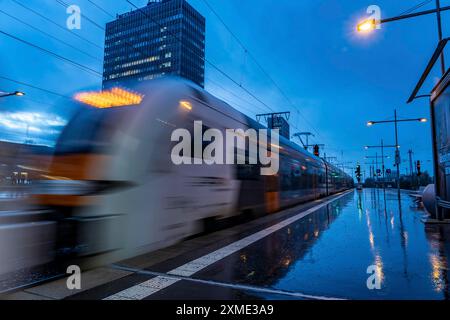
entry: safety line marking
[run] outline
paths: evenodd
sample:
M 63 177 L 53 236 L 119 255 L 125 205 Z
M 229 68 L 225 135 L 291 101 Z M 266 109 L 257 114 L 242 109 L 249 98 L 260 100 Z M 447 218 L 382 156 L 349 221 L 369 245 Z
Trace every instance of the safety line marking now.
M 351 190 L 323 203 L 309 209 L 252 235 L 246 237 L 233 243 L 181 266 L 168 272 L 167 275 L 172 276 L 189 277 L 222 259 L 229 256 L 283 228 L 349 194 Z M 163 289 L 164 289 L 181 280 L 176 278 L 171 278 L 164 276 L 158 276 L 149 280 L 109 296 L 103 300 L 141 300 Z
M 112 265 L 111 267 L 114 269 L 131 272 L 138 274 L 153 276 L 160 279 L 158 281 L 162 279 L 168 279 L 177 280 L 173 283 L 175 283 L 182 280 L 197 283 L 217 286 L 220 287 L 235 289 L 249 291 L 260 293 L 266 293 L 273 294 L 290 296 L 300 298 L 315 300 L 345 300 L 347 299 L 325 296 L 320 296 L 307 294 L 299 292 L 287 291 L 284 290 L 267 288 L 255 286 L 240 284 L 234 284 L 216 281 L 193 278 L 170 275 L 162 273 L 144 270 L 118 265 Z M 122 298 L 125 300 L 129 300 L 124 297 Z

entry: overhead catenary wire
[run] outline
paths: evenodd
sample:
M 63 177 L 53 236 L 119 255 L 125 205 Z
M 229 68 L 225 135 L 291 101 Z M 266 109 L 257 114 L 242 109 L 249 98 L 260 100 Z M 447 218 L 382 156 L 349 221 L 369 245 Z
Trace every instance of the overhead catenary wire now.
M 239 96 L 233 93 L 231 93 L 231 90 L 226 89 L 223 87 L 217 84 L 217 82 L 216 81 L 215 85 L 225 91 L 231 94 L 239 99 L 244 102 L 248 104 L 261 110 L 263 110 L 262 107 L 256 105 L 251 103 Z M 98 9 L 103 12 L 107 15 L 111 17 L 114 17 L 113 14 L 112 14 L 101 6 L 91 0 L 86 0 Z M 143 52 L 138 49 L 133 47 L 133 49 L 139 51 L 140 54 L 144 56 Z M 213 82 L 211 79 L 208 79 L 208 81 Z M 242 86 L 241 84 L 240 87 Z
M 241 109 L 246 110 L 246 111 L 251 113 L 256 114 L 253 110 L 251 110 L 247 107 L 240 104 L 228 98 L 224 97 L 224 96 L 219 94 L 215 94 L 216 97 L 223 100 L 223 101 L 227 100 L 234 106 L 236 106 L 240 108 Z
M 84 51 L 73 45 L 50 34 L 45 31 L 34 26 L 24 21 L 19 18 L 12 15 L 0 9 L 0 13 L 4 14 L 10 18 L 15 20 L 31 28 L 40 33 L 45 35 L 50 38 L 67 46 L 74 50 L 75 50 L 93 59 L 98 61 L 102 61 L 103 60 L 99 58 L 94 56 L 89 53 Z
M 271 111 L 274 111 L 270 106 L 263 101 L 253 93 L 246 88 L 241 85 L 243 84 L 238 82 L 214 64 L 208 60 L 202 57 L 203 60 L 228 79 L 265 107 Z M 31 43 L 19 38 L 3 32 L 3 34 L 14 37 L 13 38 L 26 44 L 31 45 L 38 49 L 43 51 L 87 71 L 93 72 L 96 75 L 101 76 L 101 73 L 88 67 L 82 65 L 76 62 L 61 56 L 50 51 L 35 45 Z M 54 24 L 63 30 L 68 31 L 67 29 L 63 28 L 46 17 L 32 9 L 15 0 L 12 1 L 37 15 L 46 20 Z M 113 15 L 108 12 L 92 1 L 88 0 L 90 3 L 110 16 L 113 17 Z M 135 6 L 132 2 L 127 0 L 128 3 L 135 7 L 138 11 L 147 16 L 147 14 L 140 9 Z M 103 49 L 95 44 L 84 38 L 80 37 L 82 39 L 92 44 L 101 49 Z M 67 4 L 59 0 L 55 0 L 62 5 L 67 6 Z M 91 19 L 100 29 L 105 30 L 105 28 L 101 27 Z M 151 17 L 149 18 L 159 25 L 160 24 L 156 22 Z M 68 32 L 77 36 L 75 33 Z M 174 34 L 175 38 L 178 37 Z
M 62 56 L 58 54 L 46 49 L 39 46 L 30 42 L 13 35 L 4 31 L 0 30 L 0 34 L 2 34 L 10 38 L 27 45 L 43 52 L 47 54 L 55 57 L 58 59 L 68 63 L 86 72 L 96 76 L 102 77 L 101 73 L 89 67 Z
M 47 89 L 21 81 L 13 79 L 12 78 L 0 75 L 0 79 L 20 85 L 24 86 L 37 90 L 53 95 L 71 100 L 72 100 L 72 98 L 63 94 L 57 92 L 52 90 Z
M 49 103 L 50 102 L 44 102 L 28 98 L 29 97 L 23 97 L 20 99 L 23 99 L 27 101 L 33 102 L 33 103 L 48 107 L 54 107 L 54 105 Z
M 103 51 L 103 47 L 100 46 L 95 43 L 76 33 L 72 32 L 68 29 L 62 26 L 61 26 L 52 20 L 40 13 L 26 5 L 16 0 L 10 0 L 13 2 L 32 13 L 36 15 L 50 23 L 54 25 L 60 29 L 66 32 L 95 47 Z
M 206 79 L 208 82 L 208 84 L 211 84 L 226 92 L 231 95 L 235 97 L 241 101 L 255 108 L 260 110 L 264 110 L 262 107 L 250 102 L 242 97 L 233 92 L 233 91 L 226 88 L 217 82 L 208 77 Z
M 210 65 L 217 71 L 244 91 L 255 100 L 259 102 L 259 103 L 272 112 L 275 110 L 246 88 L 242 86 L 242 82 L 238 82 L 238 81 L 234 79 L 213 63 L 204 57 L 200 55 L 194 51 L 192 49 L 188 48 L 191 52 L 200 57 L 202 60 Z M 163 25 L 154 19 L 142 10 L 142 8 L 137 7 L 132 1 L 125 0 L 130 4 L 139 12 L 143 15 L 150 19 L 154 24 L 160 27 L 164 27 Z M 88 2 L 112 18 L 113 16 L 111 13 L 98 4 L 91 0 L 88 0 Z M 178 36 L 169 30 L 169 32 L 176 40 L 181 41 Z M 143 53 L 140 51 L 141 55 Z M 62 0 L 55 0 L 58 1 Z M 248 103 L 248 101 L 245 102 Z
M 426 5 L 432 1 L 434 0 L 427 0 L 425 1 L 424 1 L 414 6 L 409 9 L 406 10 L 399 15 L 405 15 L 411 13 L 416 10 Z
M 86 0 L 90 3 L 95 7 L 104 13 L 112 18 L 114 18 L 114 15 L 107 11 L 99 5 L 95 3 L 95 2 L 91 0 Z
M 269 110 L 273 112 L 275 110 L 272 108 L 253 93 L 243 86 L 240 85 L 238 81 L 237 81 L 224 71 L 206 58 L 196 52 L 192 48 L 187 47 L 188 50 L 199 57 L 205 62 L 209 64 L 212 68 L 218 72 L 238 86 L 249 95 L 257 101 L 263 105 Z M 129 4 L 133 6 L 137 11 L 148 18 L 154 23 L 160 27 L 164 27 L 163 25 L 154 19 L 150 16 L 141 8 L 137 7 L 134 3 L 129 0 L 126 0 Z M 167 31 L 177 40 L 181 42 L 181 39 L 174 33 L 169 30 Z
M 96 27 L 103 31 L 105 31 L 105 28 L 96 22 L 92 19 L 85 15 L 86 14 L 81 13 L 80 16 L 89 22 Z M 70 7 L 70 4 L 67 3 L 61 0 L 55 0 L 57 3 L 66 8 Z
M 266 70 L 262 65 L 248 49 L 239 38 L 224 21 L 215 9 L 211 6 L 207 0 L 202 0 L 205 4 L 210 10 L 224 26 L 226 29 L 243 49 L 247 56 L 253 60 L 256 65 L 269 80 L 291 106 L 299 112 L 299 114 L 303 119 L 318 136 L 320 136 L 320 134 L 311 123 L 301 112 L 297 106 L 296 106 L 285 92 L 281 87 Z
M 205 62 L 212 66 L 213 68 L 240 88 L 244 91 L 250 96 L 268 109 L 272 112 L 275 112 L 273 108 L 272 108 L 253 93 L 243 86 L 229 75 L 206 58 L 192 50 L 189 46 L 188 48 L 191 52 L 199 57 Z M 139 12 L 143 15 L 150 19 L 152 22 L 160 27 L 164 27 L 163 25 L 154 19 L 150 16 L 141 8 L 137 7 L 134 3 L 129 0 L 124 0 L 131 5 Z M 169 30 L 168 32 L 177 40 L 181 42 L 178 36 Z M 292 125 L 297 130 L 299 130 L 298 126 Z M 320 134 L 316 131 L 318 130 L 314 130 L 318 135 Z M 289 98 L 286 96 L 287 100 Z

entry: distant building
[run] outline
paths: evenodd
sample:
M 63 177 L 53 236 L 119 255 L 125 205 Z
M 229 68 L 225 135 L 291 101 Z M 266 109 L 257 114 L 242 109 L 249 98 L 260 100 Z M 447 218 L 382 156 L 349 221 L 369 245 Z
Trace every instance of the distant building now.
M 177 75 L 190 80 L 204 88 L 205 56 L 205 18 L 184 0 L 154 0 L 148 2 L 146 7 L 123 14 L 117 16 L 116 20 L 111 22 L 106 25 L 104 66 L 103 75 L 103 87 L 109 87 L 119 84 L 125 80 L 133 80 L 140 81 L 149 80 L 167 75 Z
M 290 127 L 288 122 L 283 116 L 275 115 L 273 116 L 268 118 L 268 122 L 267 120 L 269 130 L 270 129 L 276 129 L 280 130 L 279 134 L 287 139 L 290 139 Z
M 265 119 L 266 120 L 268 129 L 278 129 L 279 131 L 279 135 L 289 140 L 290 140 L 290 127 L 288 121 L 290 114 L 290 112 L 281 112 L 279 113 L 274 113 L 260 114 L 256 115 L 257 120 L 259 123 L 261 119 Z

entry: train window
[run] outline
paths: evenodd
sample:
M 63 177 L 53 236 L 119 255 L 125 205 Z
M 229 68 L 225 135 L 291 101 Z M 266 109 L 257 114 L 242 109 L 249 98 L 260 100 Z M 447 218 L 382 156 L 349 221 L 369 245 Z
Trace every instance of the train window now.
M 279 169 L 280 175 L 280 187 L 281 191 L 287 191 L 292 189 L 292 184 L 293 180 L 292 171 L 291 172 L 292 167 L 291 166 L 292 164 L 289 158 L 283 155 L 280 155 L 280 171 Z
M 256 164 L 249 164 L 249 152 L 247 149 L 245 152 L 245 164 L 237 164 L 236 167 L 237 179 L 240 180 L 259 180 L 261 173 L 260 169 L 261 169 L 260 165 Z M 235 159 L 235 163 L 237 163 L 238 148 L 235 148 L 234 153 Z
M 244 164 L 242 165 L 237 165 L 237 179 L 240 180 L 252 180 L 256 181 L 259 180 L 260 176 L 260 168 L 258 165 Z
M 97 152 L 107 152 L 111 144 L 112 137 L 116 132 L 120 122 L 125 116 L 127 109 L 84 109 L 75 116 L 64 129 L 59 138 L 55 150 L 55 154 L 74 153 Z

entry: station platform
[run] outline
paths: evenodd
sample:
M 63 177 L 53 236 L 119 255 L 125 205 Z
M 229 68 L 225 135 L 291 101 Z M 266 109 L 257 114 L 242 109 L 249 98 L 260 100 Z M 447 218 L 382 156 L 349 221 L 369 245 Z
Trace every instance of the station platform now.
M 311 299 L 315 300 L 332 299 L 434 299 L 443 300 L 449 298 L 448 270 L 448 258 L 450 254 L 450 227 L 446 225 L 427 225 L 423 222 L 427 215 L 423 210 L 416 208 L 406 192 L 398 200 L 396 190 L 365 189 L 361 191 L 353 190 L 325 199 L 306 204 L 227 229 L 185 241 L 174 246 L 98 269 L 82 273 L 82 290 L 67 290 L 65 278 L 15 292 L 1 298 L 12 299 L 51 299 L 162 300 L 183 299 L 191 300 L 230 299 Z

